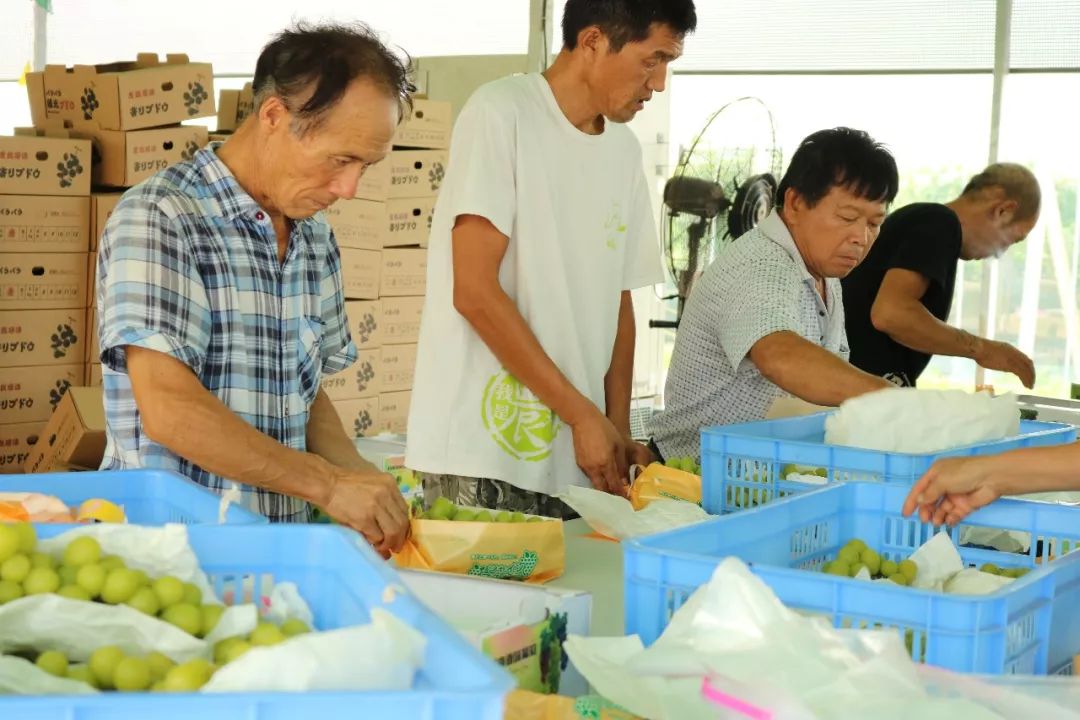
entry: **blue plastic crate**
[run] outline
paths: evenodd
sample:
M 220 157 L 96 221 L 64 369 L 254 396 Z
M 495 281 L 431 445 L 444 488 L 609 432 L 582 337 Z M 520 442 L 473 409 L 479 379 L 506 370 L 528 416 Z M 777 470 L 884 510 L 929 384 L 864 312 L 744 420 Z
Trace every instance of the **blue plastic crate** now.
M 1033 540 L 1026 555 L 962 546 L 959 553 L 968 567 L 990 562 L 1002 567 L 1027 567 L 1036 569 L 993 594 L 982 596 L 952 595 L 828 575 L 819 570 L 849 539 L 860 538 L 888 559 L 903 560 L 932 536 L 936 528 L 899 513 L 909 488 L 885 483 L 842 483 L 799 494 L 762 507 L 720 517 L 685 528 L 624 543 L 626 629 L 649 644 L 659 637 L 672 615 L 695 589 L 708 582 L 723 557 L 734 556 L 746 561 L 788 607 L 825 616 L 837 627 L 885 626 L 909 631 L 914 658 L 957 671 L 990 674 L 1059 674 L 1071 672 L 1073 654 L 1080 653 L 1080 551 L 1039 566 L 1036 560 L 1080 545 L 1080 508 L 1018 500 L 1001 500 L 970 515 L 964 523 L 950 531 L 956 544 L 963 528 L 981 527 L 1024 532 Z
M 159 525 L 169 523 L 198 524 L 218 524 L 221 496 L 185 477 L 169 471 L 140 469 L 136 470 L 50 473 L 44 474 L 0 475 L 0 492 L 37 492 L 55 496 L 68 505 L 76 507 L 86 500 L 97 498 L 108 500 L 123 507 L 129 523 L 145 525 Z M 263 524 L 269 521 L 263 516 L 230 502 L 225 518 L 225 524 Z
M 504 696 L 514 687 L 514 679 L 446 624 L 408 591 L 394 570 L 378 557 L 356 533 L 329 525 L 192 526 L 187 531 L 201 566 L 222 598 L 231 592 L 241 596 L 253 587 L 288 581 L 295 583 L 312 610 L 316 629 L 326 630 L 368 623 L 372 608 L 383 608 L 424 634 L 427 639 L 424 663 L 411 691 L 277 693 L 103 694 L 96 696 L 0 697 L 0 717 L 27 720 L 70 720 L 74 718 L 107 718 L 111 720 L 296 720 L 300 718 L 363 718 L 369 720 L 420 718 L 427 720 L 502 720 Z M 64 530 L 60 526 L 38 525 L 39 534 L 46 538 Z
M 989 455 L 1019 448 L 1066 444 L 1077 440 L 1077 429 L 1071 425 L 1033 421 L 1021 421 L 1018 436 L 926 454 L 889 453 L 825 444 L 825 420 L 832 413 L 819 413 L 814 415 L 708 428 L 702 430 L 701 449 L 703 508 L 711 514 L 721 514 L 767 503 L 775 499 L 817 487 L 812 484 L 785 481 L 779 477 L 787 464 L 803 465 L 827 470 L 829 481 L 881 481 L 914 484 L 939 457 Z

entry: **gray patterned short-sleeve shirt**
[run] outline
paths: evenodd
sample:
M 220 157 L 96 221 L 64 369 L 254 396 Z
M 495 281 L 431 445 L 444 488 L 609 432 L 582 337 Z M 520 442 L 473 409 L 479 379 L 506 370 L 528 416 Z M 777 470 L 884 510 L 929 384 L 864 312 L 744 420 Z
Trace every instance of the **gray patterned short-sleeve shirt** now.
M 649 430 L 664 457 L 700 456 L 700 430 L 705 427 L 761 420 L 775 400 L 787 394 L 763 376 L 748 357 L 755 342 L 775 332 L 791 331 L 847 360 L 850 354 L 845 331 L 840 280 L 826 278 L 826 301 L 821 298 L 788 230 L 775 210 L 754 229 L 737 239 L 700 277 L 688 298 L 678 331 L 665 390 L 665 410 L 654 417 Z

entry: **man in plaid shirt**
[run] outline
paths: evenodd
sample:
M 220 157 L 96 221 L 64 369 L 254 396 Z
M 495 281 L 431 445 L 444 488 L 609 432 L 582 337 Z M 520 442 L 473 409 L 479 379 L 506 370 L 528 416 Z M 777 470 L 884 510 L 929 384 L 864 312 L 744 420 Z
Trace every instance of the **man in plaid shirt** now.
M 393 479 L 360 458 L 319 382 L 323 375 L 344 370 L 357 359 L 344 310 L 339 250 L 321 211 L 340 198 L 351 198 L 365 169 L 385 157 L 408 100 L 407 66 L 366 27 L 324 25 L 284 31 L 263 50 L 254 73 L 255 111 L 225 144 L 212 144 L 126 193 L 111 217 L 100 243 L 97 301 L 108 443 L 101 469 L 152 468 L 175 470 L 218 492 L 236 489 L 243 503 L 277 521 L 307 521 L 312 502 L 339 521 L 358 530 L 384 555 L 403 544 L 408 528 L 407 509 Z

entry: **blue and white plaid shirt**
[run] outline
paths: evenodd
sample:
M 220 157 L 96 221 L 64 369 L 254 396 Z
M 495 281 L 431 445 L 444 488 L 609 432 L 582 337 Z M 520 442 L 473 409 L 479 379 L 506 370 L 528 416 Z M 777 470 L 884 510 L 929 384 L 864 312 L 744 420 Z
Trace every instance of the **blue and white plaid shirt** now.
M 149 439 L 143 432 L 126 367 L 125 346 L 132 345 L 165 353 L 187 364 L 210 392 L 250 425 L 288 447 L 305 451 L 309 409 L 317 394 L 321 375 L 342 371 L 356 360 L 344 309 L 339 250 L 331 230 L 321 215 L 294 223 L 284 264 L 280 264 L 272 221 L 218 158 L 215 143 L 197 152 L 192 161 L 173 166 L 127 192 L 117 206 L 101 238 L 97 271 L 97 305 L 108 439 L 102 469 L 149 468 L 175 470 L 220 493 L 237 484 L 210 473 Z M 276 521 L 307 520 L 309 509 L 304 501 L 242 484 L 242 504 Z

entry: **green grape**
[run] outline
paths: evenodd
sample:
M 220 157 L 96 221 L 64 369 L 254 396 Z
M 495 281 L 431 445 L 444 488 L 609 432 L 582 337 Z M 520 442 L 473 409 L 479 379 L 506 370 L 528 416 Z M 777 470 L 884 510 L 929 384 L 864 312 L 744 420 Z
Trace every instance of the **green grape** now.
M 134 571 L 127 568 L 118 568 L 108 572 L 101 593 L 102 600 L 108 604 L 117 605 L 127 602 L 136 592 L 140 586 L 139 577 Z
M 119 662 L 114 671 L 114 685 L 118 691 L 129 692 L 143 691 L 149 688 L 152 682 L 150 666 L 146 659 L 134 657 L 126 657 Z
M 160 610 L 160 604 L 156 595 L 150 587 L 140 587 L 135 593 L 125 604 L 149 616 L 157 616 Z
M 837 559 L 842 561 L 849 565 L 860 562 L 860 550 L 854 547 L 845 546 L 837 553 Z
M 81 587 L 93 598 L 99 597 L 104 587 L 107 575 L 105 569 L 99 564 L 88 564 L 77 569 L 75 579 L 76 584 Z
M 303 634 L 310 632 L 311 630 L 309 626 L 301 620 L 294 618 L 287 619 L 282 625 L 281 630 L 286 637 L 291 637 L 296 635 Z
M 153 591 L 156 595 L 161 608 L 166 608 L 183 602 L 185 591 L 183 582 L 176 578 L 171 576 L 163 576 L 155 581 L 152 586 Z
M 184 602 L 191 605 L 198 606 L 202 605 L 202 591 L 197 586 L 192 583 L 184 583 Z
M 445 497 L 439 496 L 428 511 L 430 518 L 436 520 L 449 520 L 456 514 L 457 510 L 456 505 Z
M 82 536 L 71 541 L 63 551 L 63 564 L 72 567 L 79 567 L 90 564 L 100 563 L 102 553 L 100 545 L 96 539 L 88 536 Z
M 91 655 L 89 661 L 89 668 L 98 682 L 99 687 L 105 689 L 112 689 L 116 667 L 125 656 L 119 647 L 113 646 L 104 646 L 94 651 Z
M 173 625 L 193 636 L 197 636 L 201 631 L 203 620 L 199 607 L 186 603 L 181 603 L 165 609 L 161 614 L 161 619 L 168 623 Z
M 286 636 L 278 626 L 267 622 L 260 622 L 252 632 L 249 639 L 250 643 L 254 646 L 266 646 L 275 645 L 285 640 Z
M 60 579 L 59 574 L 55 570 L 48 568 L 32 568 L 23 583 L 23 588 L 27 596 L 32 595 L 54 593 L 60 588 Z
M 57 592 L 58 595 L 69 599 L 88 602 L 92 601 L 92 598 L 88 592 L 83 588 L 77 585 L 68 585 L 60 588 Z
M 226 608 L 221 605 L 208 604 L 201 606 L 202 623 L 200 637 L 204 637 L 210 633 L 217 625 Z
M 38 667 L 52 675 L 58 677 L 66 677 L 69 663 L 68 659 L 63 653 L 53 650 L 43 652 L 39 655 L 35 663 Z
M 20 584 L 5 580 L 0 580 L 0 606 L 6 603 L 20 598 L 24 596 L 23 588 Z
M 21 554 L 17 554 L 0 563 L 0 579 L 17 583 L 21 583 L 27 578 L 32 568 L 32 564 L 30 559 L 27 555 Z
M 840 560 L 836 560 L 828 564 L 828 565 L 824 572 L 833 575 L 845 577 L 850 577 L 850 565 Z
M 98 688 L 98 682 L 87 664 L 76 664 L 70 665 L 67 671 L 67 678 L 83 682 L 92 687 Z
M 875 551 L 869 548 L 864 548 L 861 553 L 861 558 L 863 562 L 872 576 L 877 576 L 880 572 L 882 561 L 881 556 Z

